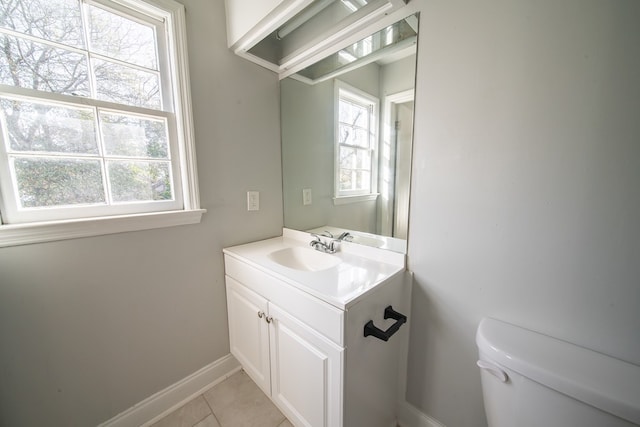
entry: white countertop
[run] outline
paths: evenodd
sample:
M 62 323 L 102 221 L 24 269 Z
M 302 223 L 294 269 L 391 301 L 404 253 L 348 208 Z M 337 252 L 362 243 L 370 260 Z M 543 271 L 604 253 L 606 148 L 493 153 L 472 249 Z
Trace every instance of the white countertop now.
M 401 253 L 406 253 L 407 249 L 407 241 L 402 239 L 368 233 L 360 231 L 326 225 L 321 227 L 317 227 L 306 231 L 310 233 L 314 233 L 319 235 L 326 231 L 328 231 L 335 236 L 337 236 L 344 232 L 349 232 L 351 235 L 351 242 L 362 244 L 373 247 Z
M 339 258 L 341 262 L 335 266 L 321 271 L 304 271 L 286 267 L 270 259 L 269 254 L 275 251 L 290 247 L 301 247 L 308 248 L 312 237 L 307 233 L 284 229 L 283 236 L 223 249 L 226 255 L 239 259 L 254 267 L 343 310 L 352 305 L 387 279 L 405 270 L 404 255 L 345 242 L 340 244 L 340 251 L 327 256 Z

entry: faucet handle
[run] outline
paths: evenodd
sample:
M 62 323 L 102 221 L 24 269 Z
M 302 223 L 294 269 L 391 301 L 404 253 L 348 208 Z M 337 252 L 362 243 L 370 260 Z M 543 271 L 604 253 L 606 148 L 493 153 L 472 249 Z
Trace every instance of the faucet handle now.
M 322 251 L 327 246 L 325 242 L 321 239 L 319 235 L 312 233 L 310 234 L 315 238 L 309 242 L 310 246 L 317 250 L 322 250 L 319 248 L 323 248 Z
M 350 241 L 347 239 L 352 238 L 352 235 L 347 231 L 346 231 L 342 233 L 336 238 L 341 241 L 344 240 Z

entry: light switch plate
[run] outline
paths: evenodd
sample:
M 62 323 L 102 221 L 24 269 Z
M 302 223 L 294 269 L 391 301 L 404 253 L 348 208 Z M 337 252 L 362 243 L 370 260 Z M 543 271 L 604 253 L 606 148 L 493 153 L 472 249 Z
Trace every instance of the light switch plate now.
M 311 205 L 312 203 L 312 191 L 309 187 L 308 189 L 303 189 L 303 205 Z
M 248 191 L 247 194 L 247 210 L 250 211 L 258 211 L 259 209 L 259 192 L 257 191 Z

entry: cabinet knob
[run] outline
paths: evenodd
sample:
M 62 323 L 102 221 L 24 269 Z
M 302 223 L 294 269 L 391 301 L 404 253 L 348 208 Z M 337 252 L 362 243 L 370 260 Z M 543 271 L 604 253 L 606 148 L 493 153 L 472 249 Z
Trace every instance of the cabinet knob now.
M 265 319 L 267 323 L 271 323 L 273 319 L 271 316 L 266 316 Z
M 265 314 L 261 311 L 257 311 L 259 312 L 257 313 L 258 317 L 262 319 Z

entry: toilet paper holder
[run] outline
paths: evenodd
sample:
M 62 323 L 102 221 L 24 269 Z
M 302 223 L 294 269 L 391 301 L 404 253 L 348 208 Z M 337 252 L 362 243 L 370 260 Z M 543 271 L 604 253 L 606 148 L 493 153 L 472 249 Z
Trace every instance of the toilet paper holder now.
M 394 335 L 407 320 L 408 317 L 394 310 L 391 305 L 390 305 L 385 308 L 384 315 L 384 319 L 388 319 L 390 318 L 397 321 L 385 331 L 380 329 L 374 325 L 373 320 L 369 320 L 364 326 L 364 337 L 371 335 L 383 341 L 388 341 L 391 336 Z

